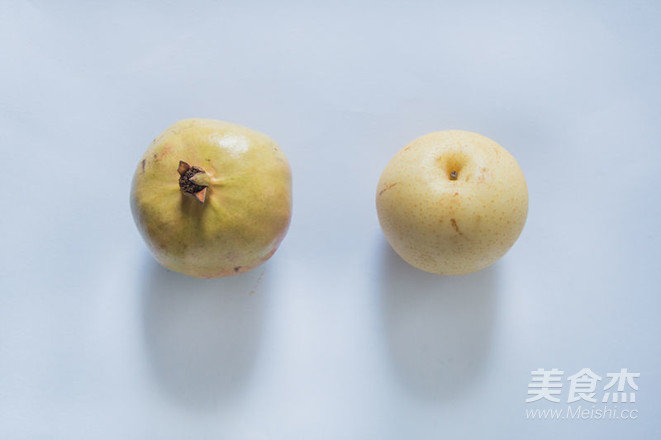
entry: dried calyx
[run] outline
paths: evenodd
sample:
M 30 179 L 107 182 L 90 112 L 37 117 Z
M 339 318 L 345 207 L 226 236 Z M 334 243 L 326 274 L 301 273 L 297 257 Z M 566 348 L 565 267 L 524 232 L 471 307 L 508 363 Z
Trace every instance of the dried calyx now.
M 205 171 L 201 167 L 195 166 L 191 166 L 187 163 L 183 161 L 179 162 L 178 172 L 180 176 L 179 181 L 179 186 L 183 193 L 192 196 L 200 203 L 204 203 L 206 196 L 207 188 L 209 184 L 209 178 Z

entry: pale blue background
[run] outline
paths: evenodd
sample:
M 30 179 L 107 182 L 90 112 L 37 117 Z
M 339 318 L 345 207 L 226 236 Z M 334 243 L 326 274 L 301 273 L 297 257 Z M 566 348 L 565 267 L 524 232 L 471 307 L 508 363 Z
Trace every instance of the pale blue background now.
M 326 5 L 309 2 L 6 2 L 0 5 L 0 142 L 3 164 L 0 323 L 0 438 L 99 439 L 205 438 L 222 439 L 657 438 L 661 436 L 660 260 L 661 9 L 656 2 L 330 2 Z M 288 155 L 294 172 L 295 209 L 290 232 L 271 261 L 251 273 L 223 280 L 196 280 L 165 271 L 153 261 L 136 230 L 127 204 L 134 166 L 153 137 L 171 123 L 185 117 L 211 117 L 240 123 L 271 135 Z M 390 251 L 380 232 L 374 207 L 375 186 L 382 169 L 397 150 L 421 134 L 447 128 L 471 129 L 493 138 L 514 153 L 526 175 L 530 193 L 529 220 L 516 246 L 494 267 L 469 277 L 438 277 L 412 269 Z M 624 368 L 640 373 L 637 421 L 526 421 L 525 400 L 531 369 L 561 368 L 569 375 L 586 366 L 601 375 Z

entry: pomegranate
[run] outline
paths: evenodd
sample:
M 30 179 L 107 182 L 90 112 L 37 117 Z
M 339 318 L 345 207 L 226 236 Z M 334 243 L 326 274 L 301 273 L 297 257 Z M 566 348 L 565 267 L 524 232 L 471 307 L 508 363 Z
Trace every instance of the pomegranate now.
M 274 254 L 286 234 L 291 219 L 291 171 L 286 156 L 272 139 L 261 133 L 236 124 L 210 119 L 185 119 L 171 125 L 152 142 L 138 164 L 133 180 L 130 199 L 133 217 L 140 232 L 157 261 L 169 269 L 199 278 L 222 277 L 242 273 L 262 264 Z

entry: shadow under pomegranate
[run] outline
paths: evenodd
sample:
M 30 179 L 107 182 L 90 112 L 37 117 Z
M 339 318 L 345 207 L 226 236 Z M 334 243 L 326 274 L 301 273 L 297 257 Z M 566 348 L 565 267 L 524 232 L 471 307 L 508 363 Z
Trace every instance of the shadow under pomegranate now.
M 150 256 L 145 255 L 145 266 L 146 278 L 142 294 L 142 304 L 144 343 L 154 378 L 162 390 L 181 405 L 199 409 L 210 408 L 225 404 L 230 404 L 239 396 L 249 381 L 260 347 L 268 285 L 264 267 L 231 277 L 214 279 L 197 279 L 165 269 Z

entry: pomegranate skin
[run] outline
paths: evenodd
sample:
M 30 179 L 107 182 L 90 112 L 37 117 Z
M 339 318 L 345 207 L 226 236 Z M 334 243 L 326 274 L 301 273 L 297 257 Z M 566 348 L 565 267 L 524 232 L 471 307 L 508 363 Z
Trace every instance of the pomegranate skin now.
M 291 171 L 287 158 L 275 142 L 266 135 L 236 124 L 210 119 L 185 119 L 172 124 L 152 142 L 139 162 L 134 175 L 130 198 L 132 213 L 137 227 L 156 260 L 166 268 L 198 278 L 211 278 L 235 275 L 259 266 L 274 254 L 287 232 L 290 223 L 292 206 L 291 183 Z

